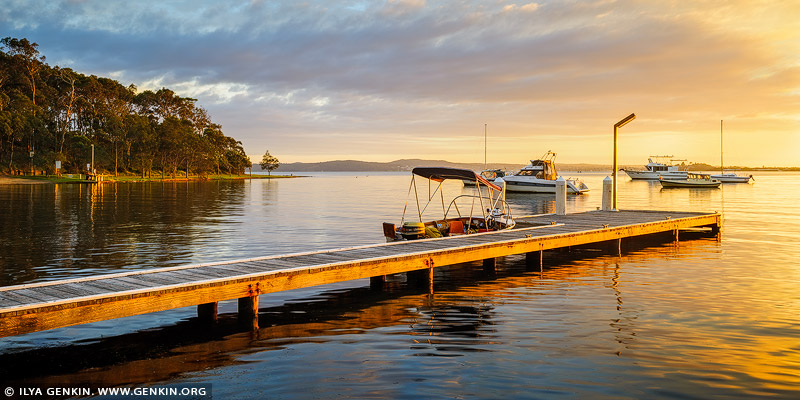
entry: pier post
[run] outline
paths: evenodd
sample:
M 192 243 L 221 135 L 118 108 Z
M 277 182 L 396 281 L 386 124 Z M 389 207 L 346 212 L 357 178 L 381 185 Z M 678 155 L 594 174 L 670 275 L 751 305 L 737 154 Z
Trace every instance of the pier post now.
M 563 177 L 559 176 L 557 180 L 555 185 L 556 191 L 556 201 L 555 199 L 556 207 L 556 215 L 566 215 L 566 182 Z
M 485 272 L 491 274 L 495 274 L 496 272 L 496 258 L 488 258 L 483 260 L 483 268 Z
M 433 294 L 434 273 L 433 270 L 432 261 L 431 263 L 431 267 L 427 269 L 427 276 L 428 292 L 429 294 Z
M 259 329 L 258 316 L 258 295 L 255 295 L 238 299 L 238 315 L 240 323 L 250 325 L 253 330 Z
M 433 293 L 433 271 L 434 265 L 432 259 L 424 260 L 425 268 L 406 272 L 406 277 L 408 285 L 414 285 L 419 287 L 426 286 L 428 289 L 429 293 Z
M 602 194 L 602 208 L 601 206 L 602 211 L 611 211 L 612 207 L 611 205 L 612 201 L 613 180 L 609 177 L 607 175 L 603 181 Z
M 542 272 L 543 268 L 543 250 L 538 250 L 540 251 L 530 252 L 526 253 L 526 271 L 533 271 L 534 267 L 538 267 L 538 271 Z
M 423 287 L 427 288 L 429 292 L 432 292 L 433 284 L 433 268 L 427 268 L 413 271 L 408 271 L 406 274 L 407 278 L 407 282 L 409 286 Z
M 376 276 L 370 277 L 370 288 L 373 290 L 383 290 L 386 284 L 387 280 L 387 276 L 385 275 L 378 275 L 380 276 Z
M 197 309 L 197 315 L 201 322 L 208 323 L 216 323 L 218 316 L 218 302 L 213 302 L 211 303 L 198 304 Z

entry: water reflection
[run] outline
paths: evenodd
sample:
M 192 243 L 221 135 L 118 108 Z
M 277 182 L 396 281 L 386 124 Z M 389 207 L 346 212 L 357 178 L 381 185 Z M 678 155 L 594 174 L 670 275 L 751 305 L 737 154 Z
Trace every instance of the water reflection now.
M 622 398 L 795 396 L 800 383 L 797 315 L 800 311 L 797 290 L 800 274 L 796 260 L 800 226 L 800 208 L 794 183 L 800 174 L 758 175 L 756 184 L 725 186 L 720 190 L 695 193 L 686 190 L 664 191 L 648 182 L 625 181 L 620 184 L 620 209 L 724 210 L 723 241 L 682 234 L 678 244 L 667 235 L 654 242 L 624 241 L 620 258 L 614 245 L 545 252 L 544 269 L 527 272 L 522 256 L 500 259 L 497 275 L 485 274 L 479 263 L 436 270 L 434 294 L 407 286 L 402 279 L 390 280 L 387 293 L 371 292 L 364 281 L 261 296 L 261 329 L 254 334 L 241 331 L 235 320 L 235 303 L 221 303 L 222 322 L 212 329 L 194 321 L 194 309 L 182 309 L 1 339 L 0 375 L 16 381 L 99 382 L 108 385 L 165 382 L 213 382 L 215 396 L 227 397 L 372 397 L 417 398 L 486 397 L 487 392 L 509 397 L 609 397 Z M 0 265 L 3 285 L 169 264 L 212 261 L 382 242 L 381 221 L 399 221 L 408 187 L 408 175 L 334 175 L 279 181 L 136 184 L 92 188 L 71 185 L 10 187 L 0 189 Z M 604 173 L 582 176 L 592 190 L 588 195 L 568 197 L 569 212 L 596 209 Z M 516 215 L 553 211 L 549 196 L 509 196 Z
M 636 311 L 623 310 L 620 264 L 627 265 L 651 258 L 692 254 L 694 248 L 704 252 L 718 244 L 706 239 L 690 241 L 679 247 L 653 240 L 657 247 L 632 246 L 633 252 L 621 258 L 608 255 L 613 246 L 591 246 L 547 253 L 543 272 L 527 272 L 524 257 L 514 256 L 499 260 L 497 275 L 487 273 L 480 263 L 470 263 L 436 269 L 434 294 L 406 282 L 403 275 L 390 277 L 384 291 L 376 292 L 363 283 L 357 287 L 324 291 L 312 296 L 303 296 L 260 309 L 261 329 L 251 333 L 236 322 L 236 314 L 222 314 L 217 325 L 209 325 L 192 318 L 171 325 L 115 336 L 86 339 L 69 345 L 49 348 L 23 348 L 0 354 L 0 374 L 7 383 L 130 385 L 166 381 L 190 372 L 241 364 L 250 353 L 275 361 L 266 353 L 305 343 L 319 344 L 344 340 L 338 338 L 353 335 L 378 335 L 372 345 L 380 346 L 400 340 L 402 353 L 409 356 L 461 357 L 474 352 L 510 352 L 515 345 L 507 344 L 510 339 L 533 341 L 532 346 L 554 347 L 561 341 L 550 338 L 553 318 L 567 320 L 574 330 L 587 319 L 598 319 L 598 315 L 576 308 L 579 304 L 557 304 L 550 301 L 549 296 L 575 292 L 574 283 L 598 296 L 593 288 L 612 289 L 616 301 L 599 315 L 616 331 L 617 342 L 627 346 L 635 335 Z M 579 316 L 578 320 L 561 317 L 562 313 Z M 521 330 L 507 328 L 521 323 L 527 327 Z
M 0 205 L 0 229 L 3 233 L 0 242 L 0 269 L 5 272 L 0 276 L 0 285 L 92 275 L 101 272 L 133 268 L 138 269 L 188 262 L 192 259 L 193 248 L 201 246 L 218 236 L 236 234 L 236 215 L 242 215 L 243 194 L 246 184 L 240 181 L 226 182 L 180 182 L 86 185 L 75 184 L 61 185 L 10 185 L 2 191 Z

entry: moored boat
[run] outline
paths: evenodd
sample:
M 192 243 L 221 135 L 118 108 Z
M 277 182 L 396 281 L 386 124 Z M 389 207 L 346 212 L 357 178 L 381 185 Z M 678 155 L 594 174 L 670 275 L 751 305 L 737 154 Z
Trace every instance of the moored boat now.
M 720 124 L 720 174 L 711 175 L 711 178 L 716 179 L 723 183 L 749 183 L 750 181 L 755 179 L 752 175 L 746 176 L 740 176 L 734 173 L 724 173 L 723 150 L 723 122 L 721 119 Z
M 490 182 L 494 182 L 496 179 L 504 177 L 511 174 L 511 173 L 501 169 L 486 169 L 481 171 L 479 175 L 483 177 Z M 465 186 L 475 185 L 475 180 L 463 179 L 462 181 Z
M 720 174 L 709 175 L 711 178 L 718 180 L 722 183 L 748 183 L 754 179 L 752 175 L 746 176 L 741 176 L 734 173 L 722 173 Z
M 687 179 L 683 180 L 679 180 L 661 179 L 660 182 L 663 188 L 718 188 L 721 183 L 719 180 L 713 179 L 707 174 L 691 173 L 687 173 Z
M 389 223 L 383 222 L 383 231 L 387 241 L 408 240 L 451 236 L 510 229 L 516 225 L 509 206 L 505 199 L 505 189 L 470 170 L 444 167 L 417 167 L 412 170 L 412 177 L 407 200 L 399 226 Z M 445 207 L 445 198 L 442 189 L 442 182 L 452 180 L 471 181 L 476 188 L 476 194 L 462 194 L 455 197 Z M 425 220 L 424 215 L 428 207 L 437 202 L 437 191 L 441 200 L 442 214 L 440 219 Z M 412 188 L 416 200 L 418 220 L 406 221 L 406 212 Z M 421 196 L 417 190 L 416 176 L 428 180 L 428 191 Z M 431 188 L 434 182 L 438 183 L 435 188 Z M 426 203 L 421 205 L 420 196 Z M 468 212 L 466 202 L 470 202 Z
M 645 165 L 646 170 L 636 170 L 622 169 L 631 179 L 638 180 L 657 180 L 661 179 L 678 180 L 686 180 L 688 172 L 685 170 L 681 171 L 677 165 L 672 165 L 672 162 L 677 160 L 670 160 L 669 164 L 658 161 L 661 159 L 669 160 L 672 156 L 651 156 L 647 159 L 649 164 Z
M 535 160 L 531 160 L 531 163 L 512 175 L 501 178 L 502 182 L 498 179 L 495 183 L 504 184 L 508 191 L 513 192 L 556 193 L 556 181 L 558 177 L 554 161 L 556 154 L 549 150 L 541 159 Z M 581 180 L 570 178 L 566 180 L 566 188 L 568 194 L 581 194 L 589 191 L 589 189 Z

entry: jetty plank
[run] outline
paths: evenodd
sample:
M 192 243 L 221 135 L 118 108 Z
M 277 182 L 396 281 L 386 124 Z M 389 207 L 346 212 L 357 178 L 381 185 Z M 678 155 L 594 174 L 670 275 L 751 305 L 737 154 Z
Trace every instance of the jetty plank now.
M 662 211 L 594 211 L 560 216 L 551 214 L 521 219 L 534 226 L 506 231 L 403 242 L 386 243 L 348 248 L 254 258 L 243 260 L 154 269 L 5 287 L 0 287 L 0 337 L 8 336 L 183 307 L 235 299 L 252 298 L 242 304 L 257 304 L 258 295 L 350 280 L 375 277 L 513 255 L 672 231 L 689 228 L 708 227 L 718 231 L 721 224 L 721 214 Z

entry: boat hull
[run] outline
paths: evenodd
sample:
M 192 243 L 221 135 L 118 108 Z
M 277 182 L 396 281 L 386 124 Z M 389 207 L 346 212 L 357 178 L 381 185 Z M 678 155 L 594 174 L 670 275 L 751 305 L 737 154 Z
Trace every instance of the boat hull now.
M 657 180 L 661 179 L 678 180 L 687 180 L 687 172 L 684 171 L 668 172 L 638 171 L 634 170 L 623 170 L 631 179 L 638 180 Z
M 721 174 L 717 175 L 711 175 L 711 178 L 718 180 L 723 183 L 749 183 L 751 179 L 751 176 L 739 176 L 735 174 Z
M 661 180 L 660 182 L 663 188 L 718 188 L 722 182 L 717 181 L 715 182 L 697 182 L 674 180 Z
M 543 193 L 556 193 L 556 185 L 555 181 L 535 178 L 511 176 L 503 178 L 507 191 L 512 192 Z M 590 191 L 585 186 L 580 188 L 571 182 L 567 181 L 566 189 L 568 194 L 579 194 Z

